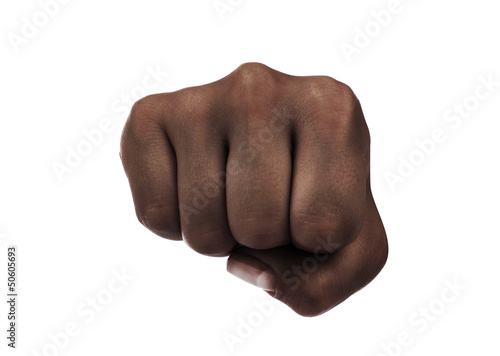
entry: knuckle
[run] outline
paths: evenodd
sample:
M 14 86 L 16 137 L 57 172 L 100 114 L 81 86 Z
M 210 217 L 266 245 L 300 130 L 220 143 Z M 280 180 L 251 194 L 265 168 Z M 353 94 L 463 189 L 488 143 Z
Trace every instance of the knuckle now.
M 276 83 L 272 69 L 260 63 L 245 63 L 238 67 L 233 73 L 236 81 L 238 100 L 243 109 L 251 113 L 268 109 L 276 87 Z
M 307 97 L 312 104 L 323 105 L 329 104 L 333 101 L 345 102 L 347 105 L 354 96 L 354 94 L 349 86 L 330 77 L 326 76 L 317 76 L 313 77 L 310 77 L 306 83 Z
M 335 129 L 350 130 L 354 127 L 355 112 L 358 105 L 358 100 L 351 88 L 347 85 L 332 78 L 327 76 L 321 76 L 317 77 L 313 77 L 307 82 L 304 96 L 306 97 L 306 104 L 310 110 L 318 112 L 331 113 L 335 113 L 335 115 L 329 115 L 321 116 L 328 118 Z
M 261 63 L 255 62 L 249 62 L 240 65 L 233 73 L 238 76 L 240 80 L 243 79 L 260 79 L 265 76 L 271 76 L 273 71 L 271 68 Z
M 139 124 L 145 121 L 158 118 L 160 103 L 158 94 L 153 94 L 140 99 L 134 103 L 132 107 L 129 119 Z
M 226 122 L 225 115 L 220 113 L 217 102 L 221 100 L 217 95 L 216 91 L 212 90 L 209 84 L 204 86 L 184 88 L 176 92 L 170 93 L 166 102 L 165 114 L 162 119 L 162 123 L 165 127 L 167 132 L 173 133 L 171 138 L 174 144 L 183 149 L 188 150 L 195 147 L 207 146 L 209 147 L 214 144 L 217 140 L 223 139 L 226 130 L 225 128 Z
M 153 95 L 147 96 L 135 102 L 131 109 L 130 113 L 124 128 L 122 136 L 122 146 L 125 140 L 132 140 L 137 144 L 146 143 L 154 129 L 156 129 L 158 125 L 158 120 L 160 116 L 160 103 L 158 95 Z
M 174 111 L 181 120 L 192 127 L 196 127 L 196 125 L 205 123 L 212 107 L 213 95 L 205 86 L 203 87 L 190 87 L 182 89 L 176 92 L 172 93 L 171 104 L 175 107 Z
M 339 303 L 332 299 L 332 295 L 324 292 L 325 288 L 321 281 L 315 278 L 309 278 L 303 285 L 300 290 L 301 297 L 298 304 L 292 307 L 299 315 L 307 317 L 312 317 L 320 315 L 331 309 Z

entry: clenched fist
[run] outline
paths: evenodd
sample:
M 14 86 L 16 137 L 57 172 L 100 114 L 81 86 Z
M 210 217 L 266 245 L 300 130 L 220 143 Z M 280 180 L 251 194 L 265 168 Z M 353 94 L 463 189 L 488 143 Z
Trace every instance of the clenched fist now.
M 229 75 L 213 83 L 146 97 L 135 104 L 123 132 L 121 147 L 121 158 L 130 183 L 137 216 L 141 223 L 158 235 L 173 240 L 184 240 L 194 251 L 211 256 L 229 256 L 227 266 L 229 272 L 263 289 L 303 316 L 318 315 L 332 308 L 366 285 L 379 273 L 386 261 L 388 249 L 386 235 L 370 190 L 370 137 L 359 102 L 348 86 L 326 76 L 299 77 L 283 74 L 257 62 L 242 65 Z

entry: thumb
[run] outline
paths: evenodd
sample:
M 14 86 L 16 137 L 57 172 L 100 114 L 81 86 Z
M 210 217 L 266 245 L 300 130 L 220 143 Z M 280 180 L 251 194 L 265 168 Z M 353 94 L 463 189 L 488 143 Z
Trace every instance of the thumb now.
M 360 234 L 355 241 L 340 250 L 327 254 L 311 253 L 300 250 L 292 246 L 279 247 L 266 250 L 257 250 L 241 247 L 235 250 L 229 257 L 227 264 L 228 272 L 264 290 L 270 295 L 286 304 L 301 316 L 314 316 L 319 315 L 331 309 L 368 284 L 380 272 L 386 261 L 388 251 L 386 233 L 370 192 L 367 203 L 365 216 Z M 318 240 L 318 244 L 323 247 L 336 246 L 329 236 Z

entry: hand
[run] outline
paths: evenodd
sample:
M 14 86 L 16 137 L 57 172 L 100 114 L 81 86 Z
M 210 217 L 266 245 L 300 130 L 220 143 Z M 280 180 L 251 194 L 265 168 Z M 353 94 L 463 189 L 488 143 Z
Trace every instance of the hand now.
M 211 256 L 229 256 L 227 267 L 229 272 L 265 290 L 272 296 L 287 304 L 300 315 L 309 316 L 319 315 L 335 306 L 366 285 L 379 273 L 386 261 L 388 251 L 386 235 L 371 193 L 369 169 L 369 134 L 359 102 L 348 86 L 326 76 L 297 77 L 284 74 L 258 63 L 248 63 L 242 65 L 229 75 L 213 83 L 172 92 L 148 96 L 135 104 L 123 132 L 121 147 L 121 158 L 130 183 L 137 216 L 141 223 L 158 235 L 173 240 L 184 240 L 194 251 Z

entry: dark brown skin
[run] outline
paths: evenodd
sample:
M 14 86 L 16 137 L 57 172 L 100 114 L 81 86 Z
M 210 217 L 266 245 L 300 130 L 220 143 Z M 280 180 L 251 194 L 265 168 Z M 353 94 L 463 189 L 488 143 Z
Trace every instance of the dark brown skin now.
M 195 251 L 208 256 L 228 256 L 228 271 L 262 288 L 303 316 L 314 316 L 326 312 L 369 283 L 380 271 L 386 262 L 388 251 L 386 235 L 370 189 L 369 158 L 370 137 L 358 99 L 347 85 L 325 76 L 298 77 L 284 74 L 259 63 L 245 63 L 227 76 L 213 83 L 146 97 L 135 103 L 124 129 L 121 144 L 121 157 L 131 188 L 138 220 L 153 232 L 167 239 L 183 240 Z

